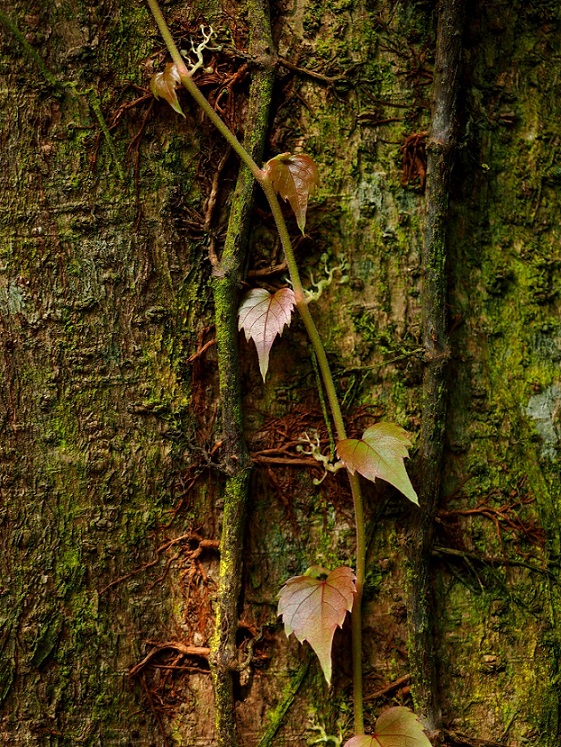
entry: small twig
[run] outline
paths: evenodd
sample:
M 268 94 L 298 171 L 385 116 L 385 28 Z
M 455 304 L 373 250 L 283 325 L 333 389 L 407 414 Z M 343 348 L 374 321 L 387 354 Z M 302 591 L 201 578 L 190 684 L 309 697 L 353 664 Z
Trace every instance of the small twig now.
M 484 564 L 495 566 L 516 566 L 525 568 L 545 576 L 558 583 L 557 577 L 550 571 L 527 562 L 508 558 L 483 555 L 441 546 L 434 546 L 432 552 L 435 556 L 446 555 L 478 562 Z
M 219 192 L 219 187 L 222 173 L 230 156 L 232 149 L 228 146 L 221 158 L 214 173 L 212 181 L 211 190 L 204 206 L 204 221 L 203 228 L 205 233 L 209 234 L 209 241 L 208 252 L 210 262 L 213 268 L 219 268 L 220 262 L 216 250 L 216 241 L 211 231 L 211 227 L 215 208 Z
M 377 698 L 382 697 L 386 695 L 394 690 L 399 688 L 409 682 L 411 678 L 411 674 L 409 673 L 391 683 L 383 688 L 369 695 L 364 698 L 365 702 L 373 700 Z
M 402 122 L 404 119 L 395 117 L 389 118 L 385 118 L 377 119 L 375 115 L 367 116 L 363 113 L 358 115 L 358 120 L 359 124 L 367 125 L 373 127 L 381 126 L 386 124 L 398 122 Z
M 334 372 L 335 377 L 347 376 L 349 373 L 373 370 L 371 371 L 381 370 L 386 367 L 402 361 L 420 355 L 421 353 L 425 353 L 425 347 L 416 349 L 393 358 L 394 359 L 387 360 L 380 364 L 376 364 L 361 366 L 357 366 L 347 367 Z
M 386 100 L 374 98 L 368 98 L 372 103 L 393 108 L 412 109 L 412 104 L 408 103 L 394 102 Z M 372 115 L 372 113 L 366 110 L 363 112 L 359 113 L 358 117 L 364 116 Z
M 311 458 L 307 459 L 294 457 L 296 458 L 269 457 L 267 456 L 252 455 L 252 459 L 256 462 L 264 464 L 275 464 L 280 466 L 293 467 L 309 467 L 321 469 L 321 465 L 315 459 Z
M 210 652 L 210 648 L 185 644 L 179 641 L 172 641 L 155 645 L 155 647 L 146 655 L 144 659 L 133 667 L 129 672 L 130 677 L 137 676 L 150 662 L 154 657 L 162 651 L 170 649 L 178 652 L 186 656 L 190 656 L 208 659 Z
M 432 624 L 434 617 L 430 578 L 430 563 L 436 512 L 440 491 L 447 402 L 446 380 L 447 376 L 448 346 L 446 330 L 446 252 L 450 173 L 455 142 L 456 110 L 463 22 L 464 0 L 440 0 L 438 7 L 438 23 L 431 123 L 427 141 L 426 216 L 422 258 L 423 281 L 422 286 L 422 313 L 423 341 L 426 349 L 423 381 L 422 422 L 416 466 L 419 482 L 418 489 L 420 508 L 412 514 L 407 539 L 407 552 L 409 568 L 407 613 L 409 658 L 411 666 L 413 696 L 417 713 L 425 728 L 431 733 L 440 729 L 441 720 Z
M 202 356 L 207 350 L 216 345 L 216 338 L 208 341 L 200 348 L 188 358 L 186 362 L 190 365 L 192 363 Z
M 219 187 L 221 176 L 231 152 L 231 147 L 227 146 L 214 172 L 211 189 L 210 193 L 205 203 L 204 210 L 204 230 L 208 232 L 210 230 L 219 191 Z
M 100 596 L 113 587 L 121 583 L 135 575 L 157 565 L 160 561 L 160 557 L 161 553 L 180 542 L 188 540 L 195 540 L 199 543 L 197 549 L 192 551 L 191 555 L 197 557 L 203 549 L 218 549 L 218 541 L 214 540 L 204 540 L 194 533 L 188 533 L 167 541 L 156 550 L 157 557 L 152 561 L 148 562 L 124 575 L 114 580 L 101 589 L 97 594 Z
M 273 266 L 261 269 L 252 270 L 248 271 L 247 276 L 249 278 L 267 277 L 267 276 L 287 271 L 287 265 L 285 261 L 280 263 Z
M 329 76 L 304 68 L 298 66 L 283 57 L 278 57 L 277 59 L 278 63 L 287 69 L 300 74 L 311 78 L 327 85 L 333 85 L 347 79 L 350 72 L 361 64 L 365 63 L 356 63 L 353 65 L 345 72 L 335 76 Z

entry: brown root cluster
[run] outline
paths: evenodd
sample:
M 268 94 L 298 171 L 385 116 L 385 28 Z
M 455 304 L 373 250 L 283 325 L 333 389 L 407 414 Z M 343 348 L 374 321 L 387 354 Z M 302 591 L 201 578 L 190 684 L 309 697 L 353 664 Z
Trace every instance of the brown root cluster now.
M 509 579 L 509 568 L 522 567 L 539 574 L 550 575 L 544 565 L 543 551 L 546 540 L 545 531 L 533 515 L 530 507 L 535 503 L 536 497 L 526 486 L 527 480 L 524 476 L 506 496 L 499 488 L 493 491 L 471 508 L 443 509 L 437 513 L 437 532 L 435 555 L 451 564 L 459 562 L 464 563 L 470 574 L 475 575 L 480 586 L 484 583 L 475 567 L 504 567 Z M 482 552 L 474 538 L 481 519 L 492 526 L 499 552 L 488 549 Z M 460 499 L 464 502 L 470 502 L 461 489 L 448 499 Z
M 214 29 L 216 33 L 216 44 L 211 44 L 204 54 L 205 67 L 194 74 L 194 79 L 204 92 L 213 107 L 236 134 L 241 138 L 240 124 L 245 118 L 240 114 L 246 100 L 249 69 L 247 62 L 247 27 L 228 13 L 223 13 Z M 169 104 L 165 101 L 156 101 L 148 86 L 153 73 L 164 66 L 168 56 L 164 49 L 144 61 L 147 84 L 140 86 L 127 81 L 111 91 L 112 109 L 106 116 L 108 132 L 112 134 L 122 127 L 126 127 L 130 134 L 125 157 L 125 164 L 132 167 L 137 211 L 136 231 L 141 221 L 140 180 L 142 143 L 149 128 L 162 116 L 169 117 Z M 226 145 L 210 136 L 212 129 L 207 119 L 203 117 L 196 129 L 208 135 L 205 139 L 208 145 L 202 144 L 200 158 L 196 167 L 203 194 L 211 192 L 216 167 L 228 149 Z M 192 40 L 195 44 L 201 35 L 201 27 L 208 29 L 211 24 L 200 14 L 192 17 L 188 11 L 178 16 L 172 26 L 180 49 L 190 50 Z M 105 134 L 99 130 L 95 137 L 89 160 L 91 169 L 95 169 Z M 203 209 L 202 215 L 194 211 L 190 221 L 195 232 L 204 230 L 207 210 Z M 223 38 L 233 41 L 233 45 L 221 43 Z M 182 99 L 187 95 L 182 89 L 178 93 Z
M 402 154 L 402 173 L 401 182 L 403 186 L 413 183 L 417 184 L 422 192 L 425 186 L 427 169 L 426 144 L 428 132 L 418 132 L 407 136 L 401 148 Z
M 308 469 L 316 480 L 324 478 L 319 489 L 325 504 L 331 503 L 340 514 L 345 515 L 352 509 L 352 501 L 348 481 L 345 470 L 326 474 L 323 465 L 312 456 L 303 453 L 311 450 L 304 434 L 313 439 L 318 438 L 320 451 L 326 456 L 330 456 L 334 445 L 326 426 L 321 410 L 313 406 L 298 404 L 285 416 L 266 419 L 262 426 L 249 439 L 250 452 L 253 460 L 267 476 L 270 485 L 279 501 L 284 507 L 289 521 L 296 528 L 295 517 L 287 496 L 296 494 L 301 470 Z M 372 408 L 365 406 L 348 413 L 346 421 L 350 437 L 359 436 L 375 419 Z M 333 454 L 333 462 L 337 462 L 337 456 Z

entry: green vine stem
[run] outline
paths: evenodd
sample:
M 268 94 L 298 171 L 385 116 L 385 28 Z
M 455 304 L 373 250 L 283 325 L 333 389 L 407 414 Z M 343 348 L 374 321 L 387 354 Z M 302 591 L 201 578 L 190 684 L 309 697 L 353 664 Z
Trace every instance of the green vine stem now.
M 295 305 L 302 319 L 312 345 L 320 371 L 336 429 L 338 439 L 343 441 L 346 437 L 346 430 L 340 405 L 324 347 L 313 319 L 309 310 L 294 254 L 291 241 L 277 196 L 270 182 L 262 178 L 261 183 L 271 208 L 284 252 L 295 296 Z M 365 561 L 366 553 L 364 512 L 359 477 L 347 470 L 351 488 L 355 517 L 356 545 L 356 596 L 353 604 L 351 624 L 352 628 L 353 696 L 355 735 L 364 734 L 363 702 L 362 697 L 362 598 L 365 575 Z
M 423 378 L 422 422 L 416 466 L 419 477 L 419 495 L 420 509 L 413 512 L 407 539 L 408 571 L 408 650 L 412 676 L 413 694 L 417 714 L 428 731 L 433 732 L 441 727 L 432 625 L 433 613 L 430 582 L 430 562 L 434 530 L 434 521 L 440 490 L 447 398 L 446 376 L 449 353 L 446 332 L 446 232 L 448 216 L 449 188 L 456 123 L 456 101 L 459 76 L 464 7 L 464 0 L 439 0 L 431 124 L 427 147 L 426 218 L 422 262 L 423 276 L 422 299 L 422 321 L 426 363 Z
M 315 353 L 339 440 L 346 439 L 346 431 L 340 405 L 324 347 L 308 307 L 290 238 L 279 201 L 272 185 L 264 172 L 212 108 L 192 79 L 176 46 L 156 0 L 147 0 L 180 76 L 181 82 L 240 158 L 263 189 L 271 209 L 285 255 L 295 297 L 295 305 L 302 319 Z M 360 735 L 364 733 L 362 690 L 362 596 L 365 574 L 365 534 L 363 506 L 359 476 L 348 471 L 354 506 L 356 529 L 356 593 L 352 613 L 353 704 L 355 734 Z
M 255 161 L 211 106 L 192 79 L 183 59 L 175 43 L 159 7 L 157 0 L 147 0 L 168 50 L 176 66 L 182 84 L 214 125 L 228 142 L 253 175 L 257 181 L 261 181 L 262 173 Z

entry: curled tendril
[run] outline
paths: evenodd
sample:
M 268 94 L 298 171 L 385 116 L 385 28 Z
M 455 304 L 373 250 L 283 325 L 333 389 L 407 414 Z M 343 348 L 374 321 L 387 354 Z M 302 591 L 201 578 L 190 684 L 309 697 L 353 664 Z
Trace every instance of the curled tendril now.
M 344 464 L 340 461 L 332 463 L 329 457 L 322 454 L 320 447 L 320 441 L 318 433 L 314 429 L 313 434 L 313 441 L 307 433 L 303 433 L 299 440 L 301 445 L 296 448 L 303 455 L 310 456 L 320 463 L 324 469 L 324 473 L 321 478 L 317 478 L 313 479 L 313 484 L 317 486 L 321 484 L 325 479 L 328 473 L 335 473 L 344 467 Z M 307 444 L 311 447 L 309 451 L 305 451 L 303 444 Z
M 193 62 L 190 57 L 188 52 L 182 50 L 182 56 L 190 63 L 189 74 L 192 77 L 196 71 L 203 67 L 204 64 L 203 53 L 206 49 L 213 49 L 209 46 L 212 38 L 216 34 L 212 26 L 208 26 L 208 33 L 205 29 L 205 26 L 201 24 L 200 29 L 203 39 L 197 46 L 191 38 L 190 42 L 191 46 L 190 52 L 196 55 L 196 62 Z

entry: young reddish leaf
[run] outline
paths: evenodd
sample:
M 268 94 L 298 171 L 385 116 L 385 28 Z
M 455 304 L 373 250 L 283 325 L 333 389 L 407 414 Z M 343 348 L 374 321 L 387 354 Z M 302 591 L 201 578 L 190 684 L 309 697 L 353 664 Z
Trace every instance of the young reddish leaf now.
M 337 452 L 339 457 L 352 474 L 356 471 L 373 482 L 377 476 L 390 483 L 406 496 L 409 500 L 418 505 L 418 497 L 411 483 L 403 461 L 408 455 L 409 438 L 405 430 L 393 423 L 382 422 L 369 427 L 364 433 L 362 439 L 347 439 L 340 441 L 337 445 Z
M 299 228 L 304 234 L 308 199 L 319 183 L 318 170 L 312 158 L 305 154 L 296 154 L 284 153 L 268 161 L 264 168 L 275 190 L 283 199 L 288 200 L 295 214 Z
M 392 707 L 382 713 L 376 723 L 374 735 L 365 735 L 355 736 L 345 743 L 344 747 L 431 747 L 431 743 L 423 731 L 422 726 L 412 711 L 404 707 Z
M 283 587 L 279 595 L 278 615 L 282 615 L 287 637 L 293 632 L 300 642 L 307 640 L 318 657 L 326 680 L 330 685 L 332 668 L 331 659 L 331 650 L 335 629 L 343 624 L 347 611 L 351 611 L 356 590 L 354 581 L 355 577 L 351 568 L 341 567 L 331 572 L 325 579 L 314 577 L 318 571 L 322 573 L 324 569 L 308 569 L 313 574 L 290 578 Z
M 290 324 L 291 316 L 295 301 L 293 290 L 286 288 L 280 289 L 273 295 L 266 290 L 257 288 L 249 291 L 244 298 L 238 312 L 238 330 L 244 329 L 247 340 L 253 339 L 256 345 L 261 373 L 264 381 L 268 370 L 269 354 L 276 335 L 282 335 L 284 326 Z
M 175 111 L 183 116 L 185 116 L 182 110 L 175 90 L 180 81 L 180 77 L 175 63 L 168 63 L 163 72 L 159 72 L 153 75 L 150 81 L 150 89 L 156 99 L 163 98 L 170 104 Z

